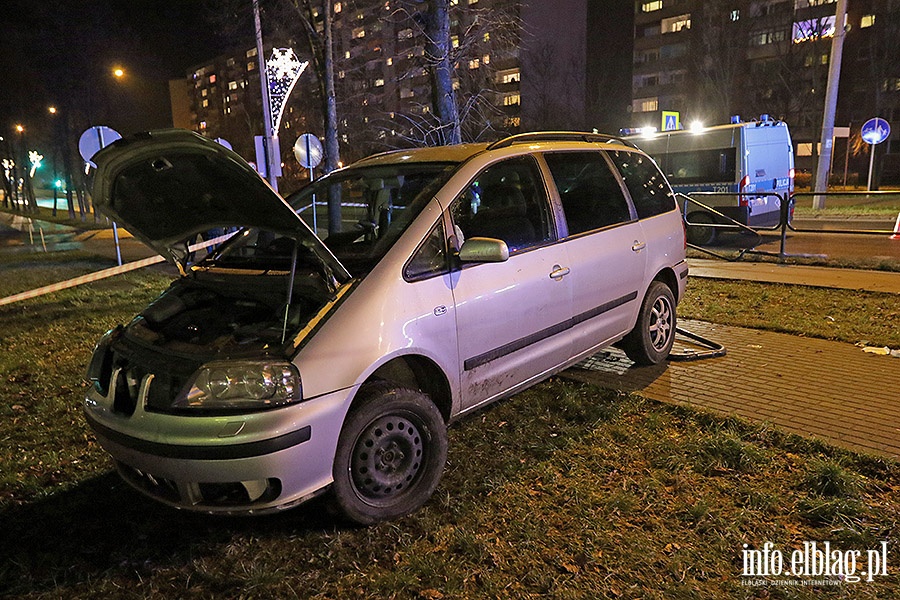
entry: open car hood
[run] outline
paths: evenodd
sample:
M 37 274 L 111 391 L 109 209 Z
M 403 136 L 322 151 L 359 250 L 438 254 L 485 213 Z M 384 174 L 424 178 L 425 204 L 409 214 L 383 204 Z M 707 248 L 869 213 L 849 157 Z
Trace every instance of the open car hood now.
M 169 260 L 184 266 L 188 256 L 188 242 L 200 233 L 222 227 L 255 227 L 300 240 L 312 248 L 333 272 L 346 274 L 346 270 L 288 204 L 237 154 L 216 142 L 186 130 L 170 129 L 137 134 L 117 141 L 97 153 L 92 159 L 97 166 L 93 184 L 93 203 L 98 210 L 127 227 L 128 231 Z

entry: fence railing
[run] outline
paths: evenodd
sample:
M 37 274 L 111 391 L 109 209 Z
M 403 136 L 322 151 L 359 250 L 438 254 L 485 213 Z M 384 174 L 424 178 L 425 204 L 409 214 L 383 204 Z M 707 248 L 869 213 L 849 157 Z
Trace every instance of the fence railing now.
M 689 247 L 723 260 L 736 261 L 748 254 L 774 255 L 780 258 L 795 256 L 786 252 L 786 244 L 789 231 L 793 233 L 825 235 L 844 234 L 855 234 L 873 236 L 897 236 L 896 226 L 892 229 L 852 228 L 831 227 L 827 229 L 798 227 L 793 224 L 795 206 L 808 197 L 811 205 L 814 199 L 824 199 L 827 206 L 829 197 L 843 199 L 858 197 L 875 198 L 879 201 L 897 198 L 900 205 L 900 191 L 867 191 L 863 192 L 795 192 L 791 194 L 767 193 L 695 192 L 677 194 L 685 224 L 688 229 Z M 767 219 L 768 225 L 751 225 L 726 213 L 721 198 L 729 199 L 726 210 L 734 214 L 734 207 L 740 207 L 742 197 L 750 201 L 762 197 L 775 197 L 780 204 L 776 219 Z M 716 232 L 728 231 L 751 233 L 757 237 L 749 246 L 730 256 L 711 250 L 707 244 L 692 243 L 690 239 L 703 238 L 703 235 L 691 235 L 692 228 L 694 232 L 708 230 Z M 780 232 L 780 247 L 778 253 L 756 250 L 763 239 L 761 232 Z M 840 221 L 843 217 L 837 213 L 832 219 Z M 710 236 L 712 242 L 716 236 Z

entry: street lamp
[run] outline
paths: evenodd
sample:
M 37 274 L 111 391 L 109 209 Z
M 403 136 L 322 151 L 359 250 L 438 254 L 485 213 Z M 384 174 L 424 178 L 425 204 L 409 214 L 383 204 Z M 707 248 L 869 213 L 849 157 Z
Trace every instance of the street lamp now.
M 118 66 L 117 66 L 113 68 L 112 73 L 115 78 L 120 79 L 124 77 L 125 75 L 125 71 L 122 67 Z

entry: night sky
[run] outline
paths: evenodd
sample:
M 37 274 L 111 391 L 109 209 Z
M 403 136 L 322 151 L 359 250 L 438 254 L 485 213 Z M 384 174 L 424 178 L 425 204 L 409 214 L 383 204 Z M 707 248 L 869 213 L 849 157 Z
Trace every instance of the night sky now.
M 220 53 L 228 45 L 227 24 L 246 21 L 246 39 L 252 39 L 252 23 L 249 19 L 251 1 L 235 2 L 228 0 L 4 0 L 0 14 L 0 135 L 12 130 L 15 123 L 22 122 L 33 131 L 40 131 L 49 105 L 70 106 L 72 111 L 121 129 L 124 135 L 139 130 L 169 126 L 171 122 L 167 80 L 184 76 L 188 68 Z M 121 65 L 128 74 L 118 82 L 110 75 L 114 65 Z M 223 19 L 230 7 L 239 14 Z

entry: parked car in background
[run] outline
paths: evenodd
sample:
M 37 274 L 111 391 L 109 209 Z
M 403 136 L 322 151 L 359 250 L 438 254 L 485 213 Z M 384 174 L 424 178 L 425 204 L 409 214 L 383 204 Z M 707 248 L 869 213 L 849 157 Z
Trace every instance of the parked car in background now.
M 129 323 L 109 331 L 98 344 L 89 367 L 84 412 L 101 445 L 111 454 L 122 477 L 135 488 L 173 507 L 213 513 L 262 513 L 292 507 L 326 491 L 347 518 L 363 524 L 399 517 L 421 508 L 438 485 L 447 455 L 447 423 L 534 384 L 612 344 L 619 343 L 637 364 L 658 364 L 669 354 L 675 333 L 677 303 L 684 293 L 687 271 L 683 223 L 669 184 L 646 154 L 609 136 L 568 133 L 521 134 L 498 142 L 398 151 L 373 156 L 329 175 L 283 200 L 235 153 L 188 131 L 168 130 L 122 139 L 96 155 L 95 205 L 178 265 L 184 275 Z M 197 264 L 189 264 L 185 241 L 201 231 L 242 226 L 231 239 Z

